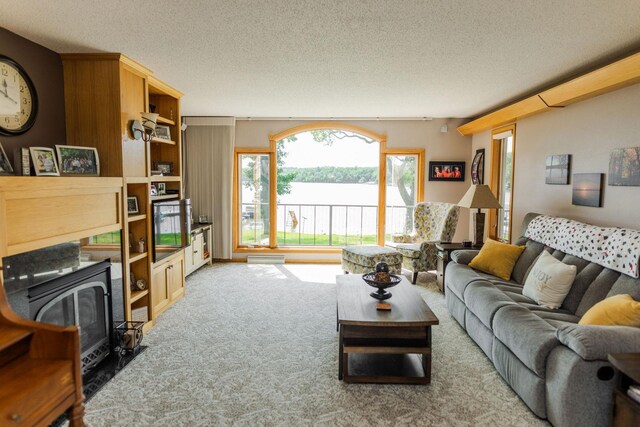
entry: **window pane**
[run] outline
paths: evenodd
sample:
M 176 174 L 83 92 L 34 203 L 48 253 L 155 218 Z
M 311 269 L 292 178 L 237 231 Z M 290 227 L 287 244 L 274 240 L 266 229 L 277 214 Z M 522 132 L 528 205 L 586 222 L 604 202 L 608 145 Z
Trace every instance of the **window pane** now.
M 511 136 L 502 140 L 501 149 L 501 157 L 500 172 L 501 170 L 500 183 L 499 200 L 503 208 L 498 210 L 497 235 L 498 238 L 506 241 L 510 241 L 510 208 L 512 200 L 512 191 L 513 153 L 513 138 Z
M 241 225 L 240 244 L 255 246 L 269 246 L 270 219 L 269 214 L 269 154 L 241 154 L 239 159 L 240 169 L 239 191 L 240 197 L 239 221 Z
M 413 230 L 413 215 L 414 209 L 417 199 L 417 170 L 418 156 L 414 155 L 386 155 L 386 223 L 385 240 L 389 242 L 394 234 L 410 234 Z

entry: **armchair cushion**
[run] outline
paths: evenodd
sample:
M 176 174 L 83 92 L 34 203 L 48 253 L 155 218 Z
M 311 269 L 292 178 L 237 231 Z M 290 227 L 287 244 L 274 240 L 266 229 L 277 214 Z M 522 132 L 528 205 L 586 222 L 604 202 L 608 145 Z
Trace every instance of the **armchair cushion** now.
M 640 328 L 624 326 L 593 326 L 587 325 L 565 324 L 558 327 L 556 334 L 561 343 L 568 347 L 580 356 L 583 360 L 607 360 L 607 355 L 611 353 L 627 353 L 640 352 Z

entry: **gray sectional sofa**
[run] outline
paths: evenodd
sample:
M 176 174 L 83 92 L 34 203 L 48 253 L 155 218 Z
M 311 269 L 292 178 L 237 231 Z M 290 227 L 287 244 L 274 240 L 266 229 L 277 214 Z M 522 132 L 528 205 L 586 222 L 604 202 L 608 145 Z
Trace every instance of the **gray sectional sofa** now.
M 527 246 L 516 264 L 509 282 L 475 270 L 467 265 L 478 251 L 467 250 L 454 252 L 445 274 L 446 300 L 449 311 L 492 362 L 502 377 L 538 417 L 548 419 L 554 426 L 608 426 L 611 422 L 615 379 L 613 370 L 607 359 L 608 353 L 625 352 L 640 352 L 640 328 L 613 326 L 586 326 L 576 324 L 590 307 L 607 297 L 618 294 L 629 294 L 636 300 L 640 300 L 640 280 L 551 248 L 521 236 L 514 244 Z M 564 263 L 577 266 L 577 276 L 560 309 L 554 310 L 541 307 L 521 293 L 529 269 L 544 249 Z M 523 236 L 530 221 L 539 214 L 527 214 L 523 224 Z

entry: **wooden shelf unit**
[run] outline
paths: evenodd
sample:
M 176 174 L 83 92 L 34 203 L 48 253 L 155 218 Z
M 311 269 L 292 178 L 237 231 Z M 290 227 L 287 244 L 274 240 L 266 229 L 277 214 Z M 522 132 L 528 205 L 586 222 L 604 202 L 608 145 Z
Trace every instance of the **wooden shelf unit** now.
M 156 78 L 149 69 L 121 54 L 115 53 L 95 54 L 62 54 L 65 83 L 65 100 L 68 144 L 95 147 L 99 152 L 102 176 L 124 177 L 122 212 L 123 222 L 122 244 L 123 262 L 123 279 L 126 320 L 133 320 L 132 311 L 136 310 L 136 318 L 140 318 L 141 309 L 146 311 L 146 331 L 155 323 L 155 312 L 152 306 L 154 285 L 152 276 L 153 260 L 151 255 L 152 217 L 152 201 L 182 198 L 182 152 L 180 108 L 180 100 L 182 93 Z M 151 103 L 155 106 L 154 111 L 159 114 L 158 124 L 169 127 L 171 140 L 154 139 L 148 142 L 134 139 L 129 128 L 133 120 L 141 121 L 141 113 L 150 111 Z M 172 177 L 150 176 L 155 162 L 171 162 L 173 166 Z M 150 196 L 151 183 L 166 182 L 167 187 L 179 191 L 176 195 Z M 126 200 L 130 195 L 138 198 L 139 213 L 128 215 Z M 144 279 L 148 287 L 143 291 L 132 290 L 131 275 L 135 280 Z M 180 284 L 175 274 L 171 281 L 172 285 L 184 288 L 184 276 Z M 145 243 L 145 253 L 138 253 L 138 243 L 141 238 Z

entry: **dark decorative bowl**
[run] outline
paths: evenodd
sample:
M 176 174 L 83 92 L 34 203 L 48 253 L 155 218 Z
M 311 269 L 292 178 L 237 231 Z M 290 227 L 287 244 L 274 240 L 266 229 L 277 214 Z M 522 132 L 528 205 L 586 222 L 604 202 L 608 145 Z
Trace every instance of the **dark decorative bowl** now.
M 390 281 L 386 282 L 378 281 L 375 280 L 375 272 L 371 272 L 363 275 L 363 280 L 369 285 L 373 287 L 378 289 L 378 291 L 370 293 L 370 296 L 379 300 L 385 300 L 391 298 L 392 294 L 389 292 L 385 291 L 385 289 L 390 288 L 399 284 L 401 280 L 400 276 L 394 274 L 390 274 Z

